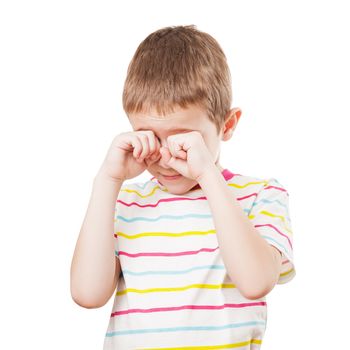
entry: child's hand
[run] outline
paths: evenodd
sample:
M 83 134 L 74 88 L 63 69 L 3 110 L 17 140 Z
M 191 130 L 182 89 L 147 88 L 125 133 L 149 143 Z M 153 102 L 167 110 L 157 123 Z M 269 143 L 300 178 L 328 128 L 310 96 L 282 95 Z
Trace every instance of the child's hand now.
M 114 138 L 102 165 L 100 171 L 114 180 L 123 181 L 137 176 L 145 170 L 149 164 L 155 162 L 159 157 L 160 144 L 157 138 L 151 130 L 147 130 L 143 131 L 134 131 L 121 133 Z M 143 161 L 147 158 L 147 164 Z
M 167 138 L 167 142 L 168 148 L 162 147 L 160 148 L 160 152 L 166 164 L 174 169 L 183 176 L 198 181 L 206 171 L 208 169 L 216 164 L 214 157 L 210 152 L 206 145 L 202 136 L 198 131 L 193 131 L 188 133 L 183 133 L 172 135 Z

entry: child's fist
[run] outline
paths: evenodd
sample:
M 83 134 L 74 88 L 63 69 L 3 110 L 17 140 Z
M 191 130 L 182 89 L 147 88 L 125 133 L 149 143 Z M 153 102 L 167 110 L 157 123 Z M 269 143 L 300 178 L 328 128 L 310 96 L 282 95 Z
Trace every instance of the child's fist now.
M 155 162 L 159 157 L 159 150 L 161 146 L 157 138 L 151 130 L 147 130 L 143 131 L 134 131 L 121 133 L 114 138 L 103 163 L 100 170 L 112 179 L 122 181 L 135 177 L 142 173 L 147 167 L 151 163 Z M 147 159 L 147 165 L 145 162 Z

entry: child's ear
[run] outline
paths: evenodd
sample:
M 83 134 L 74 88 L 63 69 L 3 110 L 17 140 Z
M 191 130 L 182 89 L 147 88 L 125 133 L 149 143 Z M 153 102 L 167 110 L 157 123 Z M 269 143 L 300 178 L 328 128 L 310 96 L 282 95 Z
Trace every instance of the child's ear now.
M 242 112 L 242 110 L 240 108 L 236 107 L 237 108 L 233 108 L 232 110 L 235 115 L 237 120 L 236 124 L 237 124 L 241 116 Z
M 241 116 L 242 112 L 240 108 L 231 108 L 227 113 L 225 117 L 225 123 L 223 127 L 222 134 L 222 140 L 225 141 L 229 140 L 232 136 L 233 132 L 235 129 Z
M 232 108 L 228 113 L 228 118 L 232 118 L 234 121 L 234 123 L 233 128 L 237 127 L 235 126 L 237 125 L 242 113 L 241 109 L 237 107 L 238 108 Z

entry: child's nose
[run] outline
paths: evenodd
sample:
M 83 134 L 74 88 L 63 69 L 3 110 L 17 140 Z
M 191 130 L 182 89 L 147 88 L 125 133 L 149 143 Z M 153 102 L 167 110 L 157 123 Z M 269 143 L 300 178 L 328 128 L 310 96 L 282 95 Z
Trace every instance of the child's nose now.
M 169 161 L 170 157 L 164 156 L 164 152 L 159 152 L 160 154 L 160 158 L 158 162 L 158 163 L 162 168 L 171 169 L 171 167 L 166 163 Z M 168 147 L 162 146 L 163 148 L 167 148 Z

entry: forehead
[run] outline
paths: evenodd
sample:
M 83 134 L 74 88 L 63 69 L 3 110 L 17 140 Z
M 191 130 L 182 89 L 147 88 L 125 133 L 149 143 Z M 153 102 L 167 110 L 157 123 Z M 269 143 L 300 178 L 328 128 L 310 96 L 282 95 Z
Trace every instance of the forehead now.
M 205 123 L 210 122 L 207 116 L 203 110 L 199 108 L 195 107 L 184 109 L 179 109 L 172 113 L 165 115 L 159 115 L 155 112 L 151 111 L 147 113 L 138 113 L 130 114 L 129 117 L 130 122 L 135 130 L 150 130 L 162 132 L 165 131 L 178 131 L 185 130 L 189 131 L 194 130 L 198 130 L 202 127 L 206 125 Z

